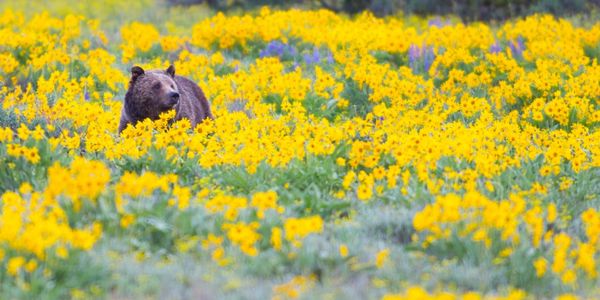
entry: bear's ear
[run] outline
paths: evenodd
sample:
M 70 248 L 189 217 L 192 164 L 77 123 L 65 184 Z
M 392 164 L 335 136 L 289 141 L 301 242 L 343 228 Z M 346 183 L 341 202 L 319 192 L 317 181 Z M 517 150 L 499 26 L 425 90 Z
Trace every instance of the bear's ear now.
M 136 80 L 139 76 L 144 74 L 144 70 L 141 67 L 137 66 L 133 66 L 131 70 L 132 77 L 131 78 L 132 82 Z
M 173 65 L 171 65 L 167 68 L 166 72 L 169 76 L 174 77 L 175 75 L 175 69 Z

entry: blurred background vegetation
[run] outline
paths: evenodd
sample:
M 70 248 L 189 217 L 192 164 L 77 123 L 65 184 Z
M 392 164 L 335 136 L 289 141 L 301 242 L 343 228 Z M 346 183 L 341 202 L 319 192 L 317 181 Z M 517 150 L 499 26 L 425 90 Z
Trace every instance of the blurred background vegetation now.
M 166 20 L 181 28 L 190 28 L 199 18 L 212 16 L 216 10 L 236 14 L 246 13 L 264 6 L 281 9 L 295 8 L 308 9 L 325 8 L 339 13 L 354 14 L 369 11 L 380 17 L 395 15 L 409 15 L 426 16 L 451 15 L 460 17 L 465 22 L 502 20 L 538 13 L 547 13 L 562 17 L 577 16 L 577 18 L 598 20 L 600 13 L 600 0 L 407 0 L 132 0 L 76 1 L 72 0 L 58 1 L 14 0 L 8 1 L 0 1 L 0 10 L 10 8 L 22 10 L 29 16 L 44 11 L 57 16 L 63 16 L 70 13 L 77 13 L 101 20 L 105 26 L 112 27 L 113 23 L 120 24 L 124 21 L 133 20 L 158 24 Z M 197 18 L 180 18 L 181 14 L 193 15 Z
M 324 8 L 339 12 L 354 14 L 369 10 L 379 17 L 401 13 L 423 15 L 438 15 L 451 14 L 459 16 L 465 21 L 478 21 L 501 20 L 536 13 L 549 13 L 559 16 L 584 13 L 597 9 L 600 4 L 600 0 L 473 0 L 167 0 L 170 4 L 179 5 L 187 5 L 205 3 L 214 9 L 221 11 L 242 10 L 250 9 L 265 5 L 283 8 L 295 7 L 314 8 Z

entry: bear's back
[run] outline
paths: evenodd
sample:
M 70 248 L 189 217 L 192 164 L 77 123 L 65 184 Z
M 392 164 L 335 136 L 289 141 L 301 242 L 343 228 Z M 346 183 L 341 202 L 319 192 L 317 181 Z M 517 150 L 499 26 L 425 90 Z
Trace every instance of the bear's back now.
M 187 78 L 175 75 L 174 80 L 177 84 L 180 96 L 180 102 L 177 111 L 176 119 L 187 118 L 190 120 L 193 127 L 207 118 L 213 119 L 212 114 L 210 110 L 210 106 L 201 88 L 194 82 Z

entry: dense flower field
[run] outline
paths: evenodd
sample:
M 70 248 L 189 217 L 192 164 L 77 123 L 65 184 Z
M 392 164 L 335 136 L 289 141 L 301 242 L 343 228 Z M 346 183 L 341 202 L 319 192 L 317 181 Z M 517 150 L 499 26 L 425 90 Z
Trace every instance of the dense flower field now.
M 16 5 L 0 12 L 0 298 L 88 299 L 93 298 L 220 299 L 226 298 L 283 299 L 507 299 L 600 297 L 600 130 L 600 23 L 540 15 L 493 25 L 477 23 L 467 25 L 453 19 L 376 18 L 367 13 L 351 18 L 326 11 L 272 11 L 266 8 L 248 14 L 203 16 L 198 8 L 148 8 L 158 19 L 150 22 L 93 15 L 81 9 L 65 13 L 69 5 L 37 12 Z M 158 121 L 145 121 L 116 134 L 131 65 L 139 65 L 146 69 L 164 69 L 172 62 L 178 73 L 199 83 L 211 103 L 215 118 L 192 129 L 185 119 L 168 126 L 175 112 L 165 113 Z M 131 0 L 131 12 L 143 4 Z

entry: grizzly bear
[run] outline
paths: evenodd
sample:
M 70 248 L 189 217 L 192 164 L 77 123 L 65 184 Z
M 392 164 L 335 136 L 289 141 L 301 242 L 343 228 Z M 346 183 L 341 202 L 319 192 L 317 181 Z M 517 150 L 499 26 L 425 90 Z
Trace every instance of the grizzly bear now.
M 175 109 L 176 113 L 174 120 L 175 121 L 185 118 L 189 119 L 193 127 L 207 118 L 213 119 L 209 104 L 204 94 L 198 85 L 187 78 L 175 75 L 175 68 L 171 65 L 165 71 L 161 70 L 154 70 L 144 71 L 140 66 L 134 66 L 131 70 L 131 77 L 128 90 L 125 96 L 125 100 L 118 130 L 120 134 L 129 124 L 135 125 L 137 122 L 147 118 L 154 120 L 158 119 L 160 114 L 171 109 Z

